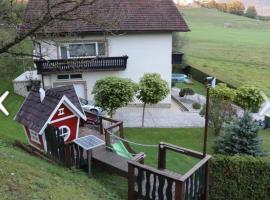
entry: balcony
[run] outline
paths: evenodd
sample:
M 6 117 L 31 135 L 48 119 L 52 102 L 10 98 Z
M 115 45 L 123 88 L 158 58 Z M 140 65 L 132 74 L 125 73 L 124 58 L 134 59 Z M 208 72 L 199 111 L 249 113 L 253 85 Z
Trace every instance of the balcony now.
M 97 71 L 110 71 L 125 70 L 126 68 L 128 56 L 124 56 L 120 57 L 104 57 L 88 58 L 68 59 L 46 60 L 35 60 L 34 63 L 36 64 L 37 68 L 37 73 L 40 74 L 63 73 L 70 72 Z

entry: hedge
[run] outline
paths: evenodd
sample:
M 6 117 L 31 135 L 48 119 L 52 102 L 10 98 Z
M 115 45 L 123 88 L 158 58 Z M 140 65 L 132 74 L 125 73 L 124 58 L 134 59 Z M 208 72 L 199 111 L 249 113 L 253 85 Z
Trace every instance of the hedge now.
M 247 157 L 233 156 L 235 157 L 221 156 L 214 156 L 210 165 L 210 182 L 209 195 L 211 200 L 238 200 L 242 199 L 255 200 L 270 200 L 270 159 L 265 157 L 263 158 Z

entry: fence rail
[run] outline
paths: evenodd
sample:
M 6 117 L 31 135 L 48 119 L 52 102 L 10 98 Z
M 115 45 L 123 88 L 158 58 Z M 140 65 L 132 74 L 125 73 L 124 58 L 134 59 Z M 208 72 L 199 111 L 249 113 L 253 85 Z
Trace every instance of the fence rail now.
M 129 160 L 128 173 L 129 200 L 135 200 L 139 198 L 148 199 L 150 200 L 159 199 L 191 200 L 206 200 L 208 197 L 208 162 L 212 156 L 206 155 L 204 158 L 203 154 L 198 152 L 166 143 L 160 143 L 159 147 L 158 164 L 158 169 Z M 201 160 L 186 173 L 182 175 L 166 170 L 166 151 L 169 150 L 186 155 L 199 159 Z
M 126 69 L 128 56 L 123 56 L 119 57 L 102 57 L 90 58 L 68 59 L 44 60 L 36 60 L 34 61 L 37 67 L 37 73 L 40 74 L 45 74 L 59 72 L 71 72 L 90 71 L 111 70 L 122 70 Z

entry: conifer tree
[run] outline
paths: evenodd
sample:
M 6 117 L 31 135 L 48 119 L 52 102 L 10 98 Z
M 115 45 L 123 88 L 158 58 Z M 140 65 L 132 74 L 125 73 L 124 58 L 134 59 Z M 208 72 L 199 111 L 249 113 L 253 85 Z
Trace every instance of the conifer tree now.
M 227 124 L 224 130 L 224 134 L 216 139 L 214 146 L 214 149 L 215 153 L 223 154 L 228 155 L 244 155 L 259 156 L 263 156 L 264 154 L 261 148 L 261 140 L 258 135 L 259 129 L 259 128 L 252 120 L 252 118 L 248 112 L 245 112 L 243 116 L 234 120 L 231 124 Z

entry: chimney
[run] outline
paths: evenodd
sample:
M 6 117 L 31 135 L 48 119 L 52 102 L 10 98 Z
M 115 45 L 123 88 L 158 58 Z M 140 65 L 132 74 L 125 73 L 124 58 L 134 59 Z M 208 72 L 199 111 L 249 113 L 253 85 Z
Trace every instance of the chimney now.
M 39 89 L 40 99 L 41 103 L 44 99 L 45 97 L 45 90 L 42 88 Z

